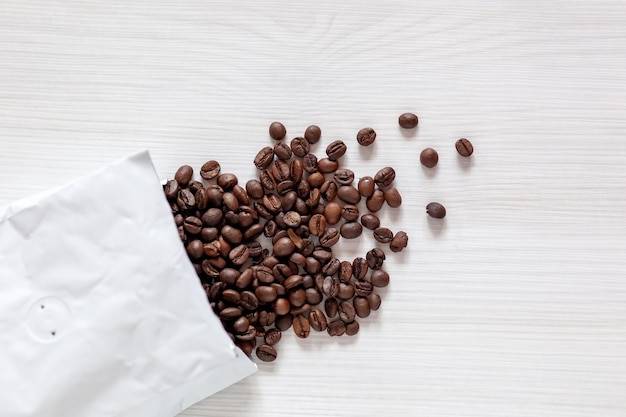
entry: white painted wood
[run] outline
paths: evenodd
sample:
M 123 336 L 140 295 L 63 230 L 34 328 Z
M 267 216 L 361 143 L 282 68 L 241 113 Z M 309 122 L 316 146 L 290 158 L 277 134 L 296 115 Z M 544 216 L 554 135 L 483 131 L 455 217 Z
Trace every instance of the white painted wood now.
M 0 9 L 0 204 L 73 180 L 114 159 L 148 147 L 161 176 L 166 179 L 183 162 L 198 167 L 207 159 L 218 158 L 224 169 L 247 179 L 256 173 L 251 163 L 257 149 L 270 143 L 266 128 L 273 119 L 285 122 L 291 138 L 317 122 L 325 132 L 318 153 L 333 139 L 343 138 L 351 145 L 344 163 L 362 177 L 389 163 L 396 167 L 405 204 L 382 215 L 386 225 L 409 232 L 410 248 L 387 258 L 393 284 L 385 291 L 382 309 L 363 321 L 359 336 L 337 340 L 317 334 L 304 342 L 287 333 L 279 346 L 279 361 L 261 365 L 258 374 L 189 409 L 183 416 L 376 416 L 621 417 L 626 415 L 626 139 L 626 5 L 622 2 L 515 2 L 433 5 L 426 2 L 320 2 L 298 5 L 278 2 L 136 1 L 111 0 L 104 2 L 3 0 Z M 417 164 L 419 151 L 428 145 L 440 151 L 440 164 L 433 172 L 424 170 Z M 412 110 L 420 115 L 419 132 L 409 136 L 397 128 L 397 115 Z M 443 223 L 428 221 L 422 209 L 432 199 L 446 204 L 449 214 Z M 470 137 L 477 151 L 470 161 L 459 160 L 452 145 L 459 136 Z M 379 136 L 372 148 L 358 148 L 353 136 L 363 126 L 374 126 Z M 375 244 L 369 237 L 343 248 L 342 257 L 354 257 Z

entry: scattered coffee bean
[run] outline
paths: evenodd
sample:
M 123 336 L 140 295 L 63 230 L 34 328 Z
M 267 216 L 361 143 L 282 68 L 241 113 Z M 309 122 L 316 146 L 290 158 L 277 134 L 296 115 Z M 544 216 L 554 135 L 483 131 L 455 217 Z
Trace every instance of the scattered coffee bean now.
M 343 185 L 338 187 L 337 196 L 340 200 L 350 204 L 356 204 L 360 201 L 361 197 L 360 193 L 358 191 L 355 187 L 348 185 Z
M 340 221 L 342 212 L 342 207 L 338 203 L 334 202 L 329 202 L 325 207 L 324 212 L 324 216 L 326 219 L 327 224 L 332 225 L 336 224 Z
M 213 160 L 209 160 L 203 164 L 200 170 L 200 174 L 203 179 L 208 180 L 215 178 L 219 175 L 221 169 L 220 165 L 217 161 Z
M 380 227 L 380 221 L 378 217 L 372 214 L 366 214 L 362 215 L 360 220 L 362 225 L 368 229 L 373 230 L 374 230 L 379 227 Z
M 332 336 L 340 336 L 346 333 L 346 326 L 344 322 L 340 320 L 337 320 L 332 322 L 328 323 L 328 327 L 327 330 L 329 335 Z
M 388 273 L 385 271 L 381 269 L 376 269 L 378 270 L 373 270 L 370 276 L 370 281 L 374 287 L 386 287 L 389 283 L 390 279 Z
M 336 140 L 329 144 L 326 149 L 326 153 L 329 159 L 335 161 L 342 157 L 347 151 L 347 147 L 344 142 L 340 140 Z
M 426 207 L 426 211 L 429 216 L 433 218 L 439 219 L 443 219 L 446 215 L 446 211 L 445 207 L 441 204 L 436 202 L 430 202 Z
M 174 176 L 175 181 L 176 180 L 179 185 L 184 186 L 188 184 L 191 180 L 193 175 L 193 169 L 191 166 L 187 165 L 181 165 L 183 166 L 179 167 Z
M 365 176 L 360 178 L 358 184 L 358 189 L 361 196 L 365 197 L 369 197 L 373 195 L 375 188 L 375 182 L 373 178 L 369 176 Z
M 403 231 L 398 231 L 393 238 L 390 243 L 390 248 L 392 252 L 399 252 L 403 250 L 408 244 L 408 238 L 407 234 Z
M 256 354 L 259 360 L 266 362 L 271 362 L 275 360 L 277 356 L 277 352 L 275 348 L 270 345 L 265 344 L 258 346 L 256 350 Z
M 379 295 L 373 292 L 366 296 L 371 310 L 378 310 L 381 304 L 381 299 Z
M 345 334 L 348 336 L 353 336 L 357 334 L 359 330 L 360 326 L 358 322 L 358 321 L 355 320 L 351 322 L 346 324 L 346 330 Z
M 365 297 L 358 296 L 354 298 L 353 303 L 355 310 L 357 316 L 361 318 L 369 317 L 371 309 L 368 299 Z
M 309 318 L 310 326 L 313 330 L 318 331 L 325 331 L 328 325 L 327 320 L 325 314 L 321 310 L 317 308 L 313 308 L 309 314 Z
M 340 233 L 342 237 L 348 239 L 352 239 L 356 238 L 360 236 L 362 232 L 362 227 L 360 223 L 354 221 L 350 221 L 343 224 L 340 228 Z
M 357 133 L 357 140 L 359 144 L 363 146 L 368 146 L 375 142 L 376 137 L 376 133 L 373 128 L 367 127 L 362 129 Z
M 285 161 L 289 160 L 292 156 L 292 150 L 290 146 L 283 142 L 279 142 L 274 145 L 273 152 L 274 150 L 274 155 L 279 159 Z
M 310 333 L 310 324 L 307 318 L 303 315 L 296 315 L 293 319 L 292 325 L 295 333 L 299 338 L 307 338 Z
M 372 195 L 366 199 L 366 206 L 370 212 L 376 212 L 380 210 L 385 202 L 384 193 L 381 189 L 376 189 Z
M 395 170 L 390 167 L 384 167 L 377 172 L 374 178 L 375 184 L 382 188 L 387 187 L 395 180 Z
M 286 129 L 284 125 L 282 123 L 278 122 L 273 122 L 272 124 L 271 122 L 269 129 L 269 136 L 276 140 L 280 140 L 284 138 L 286 135 Z
M 276 344 L 280 341 L 282 336 L 282 332 L 278 329 L 274 328 L 270 329 L 268 329 L 265 333 L 264 340 L 266 344 L 271 346 Z
M 420 160 L 421 164 L 428 168 L 432 168 L 436 166 L 438 162 L 438 154 L 434 149 L 430 148 L 425 148 L 420 154 Z
M 338 162 L 334 160 L 332 160 L 328 158 L 323 158 L 318 161 L 317 166 L 318 169 L 320 173 L 324 174 L 328 174 L 332 173 L 338 169 Z
M 341 168 L 343 169 L 337 169 L 334 174 L 333 178 L 336 183 L 340 185 L 350 185 L 353 183 L 355 175 L 353 171 L 349 169 Z
M 355 205 L 350 204 L 346 204 L 343 208 L 342 210 L 341 217 L 350 222 L 350 221 L 354 221 L 358 220 L 359 216 L 359 210 L 357 206 Z
M 463 157 L 468 157 L 473 154 L 474 149 L 472 144 L 469 140 L 465 138 L 460 138 L 462 139 L 458 139 L 455 143 L 455 147 L 458 153 Z
M 310 149 L 310 145 L 308 141 L 304 138 L 300 137 L 295 137 L 297 138 L 292 139 L 290 146 L 293 154 L 299 157 L 303 157 L 309 153 Z
M 400 126 L 405 129 L 411 129 L 417 127 L 418 123 L 418 116 L 412 113 L 404 113 L 399 116 L 399 117 L 398 121 Z
M 379 227 L 373 231 L 373 235 L 375 239 L 376 240 L 381 243 L 390 243 L 393 238 L 393 233 L 390 229 L 383 227 Z
M 366 260 L 368 265 L 370 269 L 376 270 L 381 268 L 386 257 L 385 253 L 379 248 L 374 248 L 367 252 L 366 256 Z
M 383 191 L 383 195 L 384 199 L 388 206 L 392 208 L 396 208 L 400 206 L 402 203 L 402 198 L 397 188 L 393 187 L 394 188 L 387 189 Z
M 320 140 L 321 136 L 321 130 L 318 126 L 314 125 L 312 125 L 306 128 L 304 135 L 305 139 L 311 144 L 315 144 L 316 143 Z

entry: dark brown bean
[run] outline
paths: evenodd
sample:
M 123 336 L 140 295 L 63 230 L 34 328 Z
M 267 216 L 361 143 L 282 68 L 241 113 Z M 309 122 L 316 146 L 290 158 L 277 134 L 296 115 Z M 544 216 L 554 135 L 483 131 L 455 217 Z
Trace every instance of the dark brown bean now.
M 327 224 L 332 225 L 338 223 L 341 218 L 342 208 L 338 203 L 334 202 L 329 202 L 325 207 L 324 214 Z
M 282 332 L 278 329 L 274 328 L 270 329 L 268 329 L 265 333 L 264 340 L 266 344 L 271 346 L 276 344 L 280 341 L 282 336 Z
M 249 291 L 244 291 L 241 293 L 241 297 L 239 305 L 244 309 L 249 311 L 253 311 L 257 309 L 259 304 L 259 300 L 253 292 Z
M 292 140 L 290 144 L 293 154 L 299 157 L 303 157 L 310 152 L 310 144 L 305 138 L 301 137 L 297 137 Z
M 243 265 L 248 259 L 250 255 L 249 248 L 244 245 L 238 245 L 229 252 L 228 257 L 233 264 L 237 266 Z
M 380 227 L 376 229 L 375 229 L 373 233 L 375 240 L 381 243 L 389 243 L 392 241 L 393 237 L 393 232 L 389 229 L 384 227 Z
M 333 181 L 327 180 L 320 186 L 320 190 L 321 196 L 325 201 L 329 202 L 335 199 L 337 195 L 337 191 L 338 189 L 337 184 Z
M 274 145 L 273 152 L 275 156 L 279 159 L 284 161 L 289 160 L 292 156 L 292 150 L 290 146 L 283 142 L 279 142 Z M 266 167 L 265 167 L 261 169 L 268 168 Z
M 259 301 L 266 303 L 270 303 L 276 300 L 277 296 L 276 289 L 270 286 L 260 286 L 255 289 L 255 294 Z
M 376 228 L 380 227 L 380 221 L 378 217 L 372 214 L 364 214 L 361 218 L 360 220 L 362 225 L 367 228 L 371 230 L 375 230 Z
M 459 155 L 463 157 L 468 157 L 472 155 L 474 150 L 472 143 L 467 139 L 465 138 L 459 138 L 455 143 L 455 147 Z
M 307 172 L 307 173 L 311 173 L 318 172 L 318 160 L 316 156 L 316 155 L 310 153 L 306 155 L 302 158 L 303 164 L 303 170 Z
M 242 316 L 242 311 L 240 308 L 236 307 L 227 307 L 222 310 L 221 310 L 219 314 L 220 318 L 224 320 L 233 321 L 237 319 Z
M 326 230 L 327 220 L 323 215 L 319 214 L 314 214 L 310 219 L 308 225 L 310 234 L 314 236 L 321 236 Z
M 328 318 L 333 318 L 337 315 L 339 306 L 337 299 L 333 298 L 327 298 L 324 305 L 326 316 L 327 314 Z
M 376 212 L 380 210 L 385 202 L 384 195 L 383 191 L 377 188 L 372 195 L 366 199 L 366 206 L 370 212 Z
M 183 211 L 190 211 L 195 208 L 196 204 L 195 197 L 193 193 L 188 189 L 182 189 L 178 192 L 177 203 L 178 207 Z
M 248 194 L 251 198 L 257 199 L 261 199 L 263 197 L 264 193 L 263 187 L 259 181 L 254 179 L 250 179 L 246 184 L 246 190 Z
M 392 184 L 395 179 L 396 174 L 394 169 L 388 166 L 379 170 L 374 177 L 375 184 L 382 188 L 387 187 Z
M 294 333 L 300 338 L 307 338 L 310 333 L 310 324 L 306 317 L 302 315 L 296 315 L 293 319 L 293 325 Z
M 342 336 L 346 331 L 346 326 L 344 322 L 340 320 L 337 320 L 332 322 L 328 323 L 327 331 L 330 336 Z
M 289 314 L 285 314 L 287 315 L 278 316 L 275 321 L 275 324 L 276 328 L 284 332 L 284 331 L 288 330 L 291 326 L 293 321 L 293 316 Z
M 405 129 L 411 129 L 417 127 L 418 123 L 418 116 L 412 113 L 404 113 L 399 116 L 399 117 L 398 121 L 400 126 Z
M 312 125 L 306 128 L 304 135 L 305 139 L 311 144 L 315 144 L 316 143 L 320 140 L 321 136 L 321 130 L 318 126 L 314 125 Z
M 337 169 L 334 174 L 333 178 L 336 183 L 342 185 L 351 185 L 354 181 L 354 176 L 355 178 L 354 172 L 348 169 L 344 168 L 340 169 Z
M 277 355 L 277 351 L 272 345 L 262 344 L 256 348 L 256 355 L 258 359 L 264 362 L 272 362 L 276 359 Z
M 351 204 L 347 204 L 343 207 L 341 216 L 347 221 L 355 221 L 358 219 L 359 215 L 359 210 L 357 206 Z
M 187 233 L 194 234 L 198 234 L 201 232 L 203 224 L 201 219 L 197 217 L 193 216 L 189 216 L 184 219 L 183 223 L 183 227 Z
M 389 207 L 394 208 L 395 208 L 399 207 L 402 203 L 402 198 L 397 188 L 394 187 L 383 191 L 383 196 L 385 200 Z
M 407 234 L 403 231 L 398 231 L 393 238 L 390 243 L 390 248 L 392 252 L 399 252 L 403 250 L 408 244 L 408 238 Z
M 327 228 L 325 232 L 319 237 L 319 241 L 320 245 L 327 248 L 331 247 L 337 243 L 340 237 L 340 233 L 337 229 L 330 227 L 332 228 Z
M 343 185 L 338 187 L 337 196 L 340 200 L 350 204 L 356 204 L 360 201 L 361 197 L 360 193 L 358 191 L 355 187 L 347 185 Z
M 270 124 L 269 129 L 269 134 L 271 138 L 275 140 L 279 140 L 283 139 L 286 135 L 286 129 L 284 125 L 282 123 L 278 122 L 274 122 Z
M 323 174 L 320 172 L 315 172 L 317 173 L 312 173 L 308 176 L 306 180 L 308 184 L 309 184 L 311 188 L 318 188 L 325 182 L 325 178 Z
M 193 240 L 188 244 L 186 249 L 187 253 L 191 259 L 195 259 L 196 260 L 200 259 L 204 255 L 204 251 L 203 244 L 201 240 L 196 239 L 194 240 Z
M 219 186 L 225 191 L 230 191 L 238 183 L 238 179 L 234 174 L 228 173 L 224 173 L 219 175 L 218 174 L 216 181 L 218 186 Z
M 362 227 L 360 223 L 353 221 L 347 222 L 341 225 L 340 229 L 340 233 L 343 238 L 348 239 L 353 239 L 359 237 L 362 233 Z
M 389 283 L 389 276 L 387 272 L 383 270 L 379 269 L 372 271 L 372 272 L 370 276 L 370 281 L 374 287 L 386 287 Z
M 430 202 L 426 207 L 426 211 L 429 216 L 436 219 L 443 219 L 446 215 L 446 211 L 445 207 L 441 204 L 436 202 Z
M 296 184 L 301 181 L 304 172 L 303 163 L 301 159 L 293 159 L 290 163 L 290 178 L 293 183 Z
M 355 290 L 353 285 L 342 282 L 340 282 L 339 285 L 338 289 L 337 298 L 343 300 L 347 300 L 351 299 L 354 295 L 355 294 Z
M 355 293 L 360 296 L 365 296 L 365 297 L 369 296 L 372 292 L 373 288 L 372 284 L 368 281 L 364 280 L 358 280 L 354 281 Z
M 310 326 L 313 330 L 318 331 L 325 331 L 328 325 L 326 317 L 323 311 L 317 308 L 313 308 L 309 314 L 309 318 Z
M 200 174 L 203 179 L 208 180 L 215 178 L 219 175 L 221 168 L 220 164 L 214 160 L 209 160 L 203 164 L 200 170 Z
M 346 324 L 346 330 L 345 334 L 348 336 L 353 336 L 357 334 L 359 330 L 360 326 L 358 322 L 358 321 L 355 320 L 351 322 Z
M 306 298 L 306 302 L 311 305 L 317 305 L 322 302 L 323 298 L 323 295 L 316 289 L 318 288 L 308 288 L 305 290 Z
M 361 129 L 357 134 L 356 138 L 358 143 L 363 146 L 368 146 L 375 142 L 376 136 L 376 132 L 371 127 L 367 127 L 362 129 Z
M 438 162 L 439 157 L 437 151 L 432 148 L 426 148 L 421 151 L 420 156 L 420 160 L 421 164 L 428 168 L 432 168 L 436 166 Z
M 244 316 L 241 316 L 243 317 L 239 317 L 233 324 L 232 327 L 234 332 L 239 334 L 247 332 L 249 328 L 250 324 L 248 319 Z
M 369 316 L 371 312 L 371 308 L 368 299 L 365 297 L 358 296 L 354 298 L 353 303 L 357 317 L 364 318 Z
M 378 310 L 381 304 L 381 299 L 379 295 L 373 292 L 368 295 L 367 294 L 367 299 L 370 306 L 371 310 Z
M 338 162 L 330 159 L 328 158 L 321 158 L 317 163 L 317 167 L 320 173 L 327 174 L 328 174 L 332 173 L 338 169 Z
M 374 248 L 367 252 L 366 257 L 367 262 L 370 269 L 379 269 L 381 268 L 386 257 L 385 253 L 379 248 Z
M 174 178 L 180 186 L 185 186 L 191 181 L 193 174 L 193 169 L 191 166 L 187 165 L 183 165 L 178 168 L 174 176 Z
M 358 184 L 358 189 L 361 196 L 366 197 L 370 197 L 374 193 L 375 187 L 375 183 L 374 179 L 370 176 L 360 177 Z
M 368 263 L 366 259 L 362 257 L 355 257 L 352 264 L 352 269 L 354 277 L 358 280 L 364 279 L 367 273 L 369 268 Z
M 284 181 L 289 180 L 290 176 L 290 168 L 288 163 L 282 160 L 278 159 L 272 162 L 271 168 L 271 172 L 274 179 L 277 184 Z
M 177 181 L 172 179 L 172 180 L 167 181 L 166 185 L 164 187 L 164 192 L 167 198 L 169 199 L 173 199 L 177 197 L 179 189 L 179 185 Z
M 342 157 L 346 152 L 347 148 L 344 142 L 340 140 L 337 140 L 332 142 L 328 145 L 326 149 L 326 153 L 329 159 L 335 161 Z
M 295 251 L 295 246 L 292 240 L 288 237 L 283 237 L 276 241 L 276 242 L 273 246 L 273 254 L 278 257 L 283 257 L 291 255 Z

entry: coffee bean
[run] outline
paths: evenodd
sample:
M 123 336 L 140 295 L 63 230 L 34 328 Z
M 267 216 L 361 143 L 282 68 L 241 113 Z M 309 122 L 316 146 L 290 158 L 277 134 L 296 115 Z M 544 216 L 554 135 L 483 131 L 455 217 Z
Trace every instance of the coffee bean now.
M 332 259 L 333 256 L 332 251 L 329 247 L 325 247 L 321 245 L 314 248 L 313 255 L 314 257 L 324 264 Z
M 283 263 L 279 263 L 272 268 L 272 273 L 276 281 L 277 282 L 284 285 L 289 277 L 294 276 L 297 271 L 297 267 L 295 271 L 293 271 L 287 264 Z
M 193 175 L 193 169 L 191 166 L 187 165 L 183 165 L 178 168 L 178 169 L 175 174 L 174 178 L 177 182 L 178 184 L 182 186 L 186 186 L 191 180 Z
M 271 147 L 267 146 L 261 149 L 260 149 L 254 159 L 254 164 L 258 169 L 262 170 L 266 169 L 270 166 L 273 161 L 274 157 L 274 151 Z
M 204 244 L 204 254 L 208 257 L 216 257 L 220 256 L 221 252 L 221 245 L 219 241 L 215 240 Z
M 224 190 L 218 184 L 213 184 L 205 189 L 206 199 L 206 203 L 208 207 L 216 208 L 221 206 L 223 202 L 223 198 Z
M 286 129 L 284 125 L 282 123 L 278 122 L 274 122 L 270 124 L 269 129 L 269 134 L 271 138 L 275 140 L 279 140 L 283 139 L 286 135 Z
M 361 218 L 360 220 L 362 225 L 367 228 L 371 230 L 375 230 L 376 228 L 380 227 L 380 221 L 378 217 L 372 214 L 364 214 Z
M 353 285 L 342 282 L 340 282 L 339 285 L 338 289 L 337 298 L 343 300 L 347 300 L 351 299 L 354 295 L 355 294 L 355 290 Z
M 243 316 L 241 317 L 240 317 L 232 324 L 232 328 L 235 333 L 241 334 L 247 332 L 249 328 L 250 324 L 248 319 L 244 316 Z
M 283 257 L 291 255 L 295 251 L 295 246 L 292 240 L 288 237 L 283 237 L 278 240 L 273 246 L 273 254 L 278 257 Z
M 381 189 L 376 189 L 372 195 L 366 199 L 366 206 L 370 212 L 375 212 L 379 211 L 382 207 L 385 201 L 384 197 L 384 193 Z
M 359 179 L 358 186 L 358 190 L 362 197 L 370 197 L 374 193 L 375 187 L 375 183 L 374 179 L 370 176 L 364 176 Z
M 302 160 L 303 166 L 303 170 L 307 172 L 308 173 L 313 173 L 318 171 L 318 160 L 316 156 L 316 155 L 310 153 L 306 155 L 305 155 Z
M 430 202 L 426 207 L 426 211 L 429 216 L 436 219 L 443 219 L 446 215 L 446 211 L 445 207 L 441 204 L 436 202 Z
M 246 184 L 246 190 L 250 198 L 259 199 L 263 197 L 264 193 L 264 192 L 263 188 L 261 184 L 258 180 L 252 179 L 253 180 L 249 180 Z
M 328 158 L 323 158 L 318 161 L 317 166 L 319 172 L 324 174 L 328 174 L 332 173 L 338 169 L 338 162 L 330 159 Z
M 277 292 L 273 287 L 269 286 L 260 286 L 255 289 L 255 294 L 259 301 L 266 303 L 270 303 L 276 300 L 277 296 Z
M 343 260 L 345 261 L 341 261 L 339 271 L 339 278 L 341 282 L 347 283 L 349 282 L 351 278 L 353 273 L 352 269 L 352 265 L 349 261 Z
M 242 350 L 242 352 L 248 356 L 252 356 L 251 355 L 256 345 L 256 340 L 252 339 L 254 340 L 246 341 L 237 341 L 236 344 L 237 347 Z
M 327 314 L 328 318 L 333 318 L 337 315 L 339 306 L 337 299 L 333 298 L 327 298 L 324 305 L 326 316 Z
M 346 330 L 345 334 L 348 336 L 353 336 L 357 334 L 359 330 L 360 326 L 358 322 L 356 320 L 346 324 Z
M 275 321 L 275 324 L 276 328 L 284 332 L 284 331 L 288 330 L 291 326 L 293 321 L 293 316 L 289 314 L 285 314 L 287 315 L 278 316 Z
M 200 174 L 203 179 L 208 180 L 215 178 L 219 175 L 221 168 L 220 164 L 214 160 L 209 160 L 203 164 L 200 170 Z
M 241 294 L 235 290 L 231 289 L 224 289 L 221 294 L 221 297 L 224 302 L 231 304 L 238 305 L 241 299 Z M 246 324 L 245 328 L 247 328 L 248 324 Z
M 321 136 L 321 130 L 318 126 L 314 125 L 312 125 L 306 128 L 304 135 L 305 139 L 311 144 L 315 144 L 316 143 L 320 140 Z
M 177 203 L 178 207 L 183 211 L 191 211 L 196 206 L 195 198 L 194 194 L 188 189 L 182 189 L 178 192 Z
M 374 269 L 376 270 L 381 268 L 386 257 L 385 253 L 379 248 L 374 248 L 367 252 L 366 257 L 367 263 L 370 269 Z
M 253 311 L 257 309 L 259 304 L 259 300 L 253 292 L 249 291 L 243 291 L 241 294 L 241 298 L 239 304 L 244 310 Z
M 379 295 L 373 292 L 366 296 L 371 310 L 378 310 L 381 304 L 381 299 Z
M 326 153 L 329 159 L 335 161 L 342 157 L 346 152 L 347 148 L 344 142 L 340 140 L 337 140 L 332 142 L 328 145 L 326 149 Z
M 362 227 L 360 223 L 354 221 L 350 221 L 343 224 L 340 228 L 340 233 L 343 238 L 348 239 L 353 239 L 359 237 L 362 233 Z
M 274 180 L 268 170 L 263 170 L 259 175 L 259 180 L 262 186 L 265 191 L 271 191 L 275 189 L 276 188 L 276 184 Z
M 305 290 L 306 298 L 306 302 L 311 305 L 317 305 L 322 302 L 323 298 L 323 295 L 316 289 L 318 288 L 308 288 Z
M 375 229 L 373 233 L 374 239 L 379 242 L 382 243 L 389 243 L 392 241 L 393 237 L 393 233 L 390 229 L 382 227 L 378 227 L 380 228 Z
M 355 175 L 354 172 L 348 169 L 342 168 L 344 169 L 339 169 L 335 171 L 333 178 L 335 182 L 341 185 L 350 185 L 353 183 Z
M 308 184 L 309 184 L 311 188 L 318 188 L 325 182 L 325 178 L 323 174 L 320 172 L 315 172 L 317 173 L 313 173 L 309 174 L 306 180 Z
M 306 302 L 306 294 L 304 289 L 302 288 L 298 288 L 296 289 L 291 291 L 288 296 L 289 297 L 289 301 L 293 307 L 299 307 L 303 306 Z
M 366 259 L 361 257 L 355 257 L 352 264 L 352 269 L 354 277 L 358 280 L 364 279 L 367 273 L 369 268 L 368 263 Z
M 300 338 L 307 338 L 310 333 L 310 324 L 306 317 L 302 315 L 296 315 L 293 319 L 293 324 L 294 333 Z
M 370 281 L 374 287 L 386 287 L 389 283 L 389 276 L 387 272 L 380 269 L 372 271 L 372 272 L 370 276 Z
M 311 189 L 310 184 L 306 181 L 302 181 L 297 185 L 296 190 L 296 192 L 299 198 L 304 199 L 308 199 L 310 195 Z M 299 210 L 296 205 L 296 211 L 300 212 L 300 210 Z M 308 212 L 308 209 L 305 209 L 305 212 Z M 298 203 L 297 201 L 296 204 Z M 305 213 L 300 213 L 303 214 Z
M 321 196 L 325 201 L 329 202 L 335 199 L 336 197 L 338 188 L 336 183 L 332 181 L 328 180 L 327 180 L 320 186 L 320 190 Z
M 237 319 L 242 316 L 242 311 L 240 308 L 236 307 L 227 307 L 220 311 L 219 315 L 221 319 L 229 321 L 233 321 Z
M 372 293 L 373 289 L 371 282 L 364 280 L 357 280 L 354 282 L 355 292 L 357 295 L 366 297 L 370 295 Z
M 341 216 L 348 222 L 355 221 L 358 219 L 359 215 L 359 210 L 357 206 L 351 204 L 347 204 L 343 207 Z
M 438 162 L 438 154 L 434 149 L 430 148 L 425 148 L 420 154 L 420 160 L 421 164 L 428 168 L 432 168 L 436 166 Z
M 190 258 L 197 260 L 201 258 L 204 254 L 204 250 L 202 241 L 195 239 L 190 242 L 187 246 L 186 251 Z
M 371 312 L 371 308 L 368 299 L 365 297 L 358 296 L 353 299 L 353 303 L 357 317 L 364 318 L 369 316 Z
M 417 127 L 418 123 L 418 116 L 412 113 L 405 113 L 400 115 L 398 121 L 400 126 L 405 129 L 411 129 Z
M 341 264 L 339 260 L 336 257 L 332 256 L 324 265 L 322 269 L 322 273 L 326 276 L 331 275 L 335 275 L 339 270 Z
M 269 326 L 273 325 L 276 317 L 276 315 L 273 311 L 269 311 L 264 310 L 260 311 L 259 310 L 259 315 L 258 324 L 262 326 Z
M 328 297 L 334 297 L 338 294 L 339 288 L 339 280 L 337 277 L 327 276 L 324 279 L 323 283 L 322 292 Z
M 326 230 L 327 219 L 323 215 L 319 214 L 314 214 L 310 219 L 308 225 L 310 234 L 317 236 L 321 236 Z
M 340 237 L 340 233 L 337 229 L 330 227 L 332 228 L 327 228 L 327 230 L 319 237 L 319 241 L 320 245 L 327 248 L 331 247 L 337 243 Z
M 223 196 L 223 204 L 225 205 L 228 210 L 232 211 L 233 216 L 237 219 L 237 214 L 233 212 L 239 209 L 239 202 L 232 192 L 225 192 Z
M 472 144 L 469 140 L 465 138 L 460 138 L 462 139 L 458 139 L 455 143 L 455 146 L 458 153 L 463 157 L 468 157 L 473 154 L 474 149 Z
M 282 336 L 282 332 L 278 329 L 274 328 L 270 329 L 268 329 L 265 333 L 264 339 L 265 343 L 266 344 L 271 346 L 276 344 L 280 341 Z
M 327 331 L 330 336 L 342 336 L 346 331 L 346 326 L 344 322 L 340 320 L 337 320 L 332 322 L 328 323 Z
M 305 271 L 310 274 L 315 274 L 320 272 L 322 268 L 322 266 L 320 262 L 316 259 L 312 257 L 307 257 L 306 260 Z
M 271 362 L 275 360 L 277 356 L 277 351 L 273 346 L 265 344 L 261 344 L 263 345 L 258 346 L 256 350 L 256 355 L 258 359 L 264 362 Z
M 339 222 L 341 218 L 342 208 L 338 203 L 334 202 L 329 202 L 325 207 L 324 214 L 327 224 L 333 225 Z
M 288 227 L 294 228 L 300 225 L 301 221 L 301 215 L 294 211 L 289 211 L 287 212 L 286 212 L 283 218 L 285 225 Z
M 316 207 L 319 203 L 321 196 L 318 188 L 313 188 L 310 193 L 309 197 L 305 202 L 307 206 L 312 208 Z
M 279 159 L 285 161 L 289 160 L 292 156 L 292 150 L 290 146 L 283 142 L 279 142 L 274 145 L 273 151 L 275 156 Z
M 233 268 L 223 268 L 219 273 L 219 275 L 220 281 L 225 283 L 226 284 L 231 286 L 235 284 L 241 273 L 237 270 Z
M 193 216 L 189 216 L 184 219 L 183 223 L 183 227 L 187 233 L 194 234 L 199 234 L 202 229 L 203 224 L 201 219 L 197 217 Z
M 243 235 L 241 231 L 229 225 L 223 225 L 221 232 L 221 236 L 228 242 L 232 244 L 240 244 L 243 238 Z
M 164 192 L 167 198 L 169 199 L 173 199 L 177 197 L 178 196 L 179 186 L 177 181 L 175 180 L 168 180 L 164 188 Z
M 293 183 L 296 184 L 301 181 L 304 172 L 303 163 L 301 159 L 293 159 L 290 163 L 289 168 L 290 166 L 290 178 Z
M 198 191 L 205 188 L 203 183 L 199 181 L 195 180 L 191 180 L 187 185 L 187 186 L 194 194 Z
M 303 157 L 310 152 L 310 144 L 305 138 L 301 137 L 297 137 L 292 140 L 290 144 L 293 154 L 299 157 Z
M 373 128 L 367 127 L 362 129 L 357 133 L 357 137 L 356 137 L 359 144 L 363 146 L 368 146 L 375 142 L 376 137 L 376 133 Z
M 266 194 L 263 198 L 262 200 L 265 207 L 266 208 L 272 213 L 278 213 L 282 208 L 282 203 L 279 196 L 275 194 Z
M 407 246 L 408 242 L 408 238 L 407 234 L 403 231 L 398 231 L 393 238 L 390 243 L 390 248 L 392 252 L 399 252 L 401 251 Z
M 347 185 L 343 185 L 338 188 L 337 197 L 341 200 L 347 203 L 352 204 L 356 204 L 361 200 L 361 196 L 357 189 L 352 186 Z
M 318 331 L 325 331 L 328 325 L 327 320 L 325 314 L 321 310 L 317 308 L 313 308 L 309 314 L 309 318 L 310 326 L 313 330 Z
M 299 307 L 295 307 L 291 310 L 290 314 L 294 315 L 294 317 L 298 315 L 308 315 L 312 308 L 312 306 L 308 304 L 304 304 L 303 306 Z
M 395 179 L 396 174 L 394 169 L 388 166 L 381 169 L 375 174 L 374 178 L 375 184 L 382 188 L 387 187 L 392 184 Z
M 219 186 L 225 191 L 230 191 L 238 183 L 238 179 L 234 174 L 228 173 L 224 173 L 219 175 L 218 174 L 216 181 L 218 186 Z
M 398 190 L 394 186 L 394 188 L 387 189 L 383 192 L 383 196 L 385 200 L 389 207 L 394 208 L 395 208 L 399 207 L 402 203 L 402 198 Z

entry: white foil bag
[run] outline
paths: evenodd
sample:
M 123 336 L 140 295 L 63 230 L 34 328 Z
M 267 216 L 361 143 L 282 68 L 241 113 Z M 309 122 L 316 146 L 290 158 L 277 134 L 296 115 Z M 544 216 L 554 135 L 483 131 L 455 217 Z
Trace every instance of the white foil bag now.
M 172 417 L 191 405 L 254 372 L 256 366 L 234 346 L 207 302 L 206 295 L 184 250 L 156 173 L 146 151 L 119 161 L 64 187 L 0 208 L 0 417 Z

